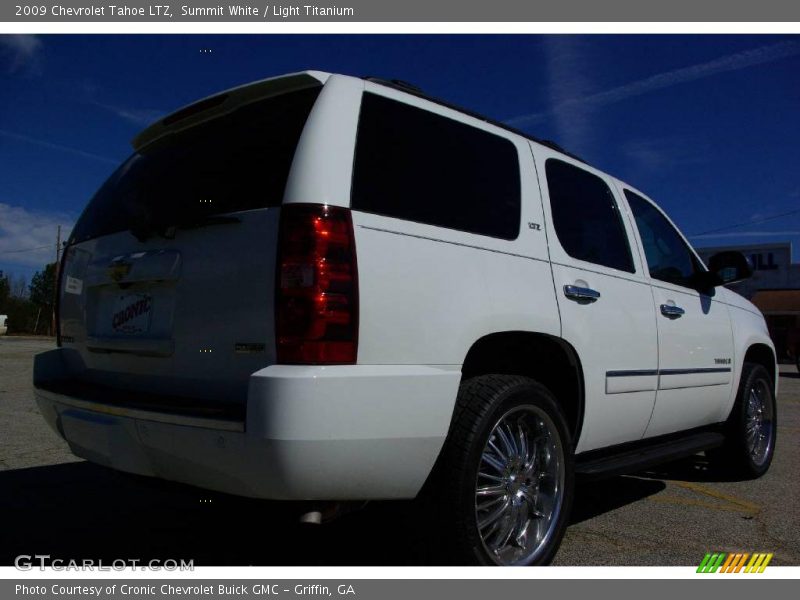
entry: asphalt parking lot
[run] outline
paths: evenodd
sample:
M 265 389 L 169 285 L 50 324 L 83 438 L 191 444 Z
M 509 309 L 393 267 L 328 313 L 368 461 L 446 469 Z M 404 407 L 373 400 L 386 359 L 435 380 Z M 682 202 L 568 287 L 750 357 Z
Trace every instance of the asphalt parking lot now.
M 18 554 L 49 554 L 52 558 L 136 559 L 194 559 L 196 565 L 421 565 L 442 563 L 430 543 L 432 526 L 419 516 L 419 507 L 413 502 L 377 502 L 322 527 L 297 523 L 297 506 L 237 498 L 180 485 L 123 475 L 72 457 L 66 444 L 44 424 L 37 410 L 30 381 L 33 354 L 54 347 L 48 339 L 2 337 L 0 341 L 0 535 L 0 564 L 9 565 Z M 774 552 L 774 565 L 800 565 L 800 487 L 797 466 L 800 462 L 800 377 L 793 367 L 783 366 L 779 383 L 777 448 L 772 468 L 764 478 L 754 481 L 726 481 L 708 470 L 699 456 L 651 471 L 578 486 L 571 525 L 554 564 L 561 565 L 697 565 L 707 551 Z

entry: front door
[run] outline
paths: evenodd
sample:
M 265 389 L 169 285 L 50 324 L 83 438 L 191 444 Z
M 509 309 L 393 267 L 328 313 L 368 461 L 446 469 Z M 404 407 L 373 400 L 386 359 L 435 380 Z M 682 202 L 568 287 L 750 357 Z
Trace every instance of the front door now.
M 649 437 L 675 432 L 713 423 L 718 419 L 721 407 L 730 397 L 732 381 L 733 340 L 728 307 L 714 298 L 713 291 L 703 293 L 693 288 L 695 273 L 705 269 L 690 247 L 669 220 L 652 203 L 637 194 L 625 189 L 625 195 L 634 216 L 651 279 L 659 342 L 659 378 L 655 409 L 645 435 Z

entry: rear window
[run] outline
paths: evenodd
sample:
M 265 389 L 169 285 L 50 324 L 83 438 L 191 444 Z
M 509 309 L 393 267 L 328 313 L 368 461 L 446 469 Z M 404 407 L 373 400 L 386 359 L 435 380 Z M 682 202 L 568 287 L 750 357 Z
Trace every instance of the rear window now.
M 322 86 L 287 93 L 245 105 L 231 113 L 164 138 L 134 154 L 111 176 L 92 199 L 75 226 L 69 242 L 74 243 L 125 230 L 156 231 L 168 226 L 192 223 L 212 215 L 276 206 L 281 204 L 288 174 L 303 127 Z
M 365 93 L 362 102 L 356 149 L 351 208 L 357 210 L 509 240 L 517 238 L 520 222 L 520 173 L 516 146 L 507 139 L 436 114 L 373 94 Z

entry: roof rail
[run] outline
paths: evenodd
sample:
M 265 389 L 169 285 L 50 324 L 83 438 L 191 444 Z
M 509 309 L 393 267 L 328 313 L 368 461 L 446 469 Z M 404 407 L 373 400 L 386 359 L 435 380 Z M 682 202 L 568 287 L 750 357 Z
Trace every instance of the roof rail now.
M 542 139 L 484 115 L 427 94 L 417 86 L 402 80 L 394 79 L 385 79 L 371 76 L 367 76 L 362 79 L 387 87 L 392 88 L 435 103 L 439 105 L 462 113 L 525 138 L 556 151 L 581 162 L 587 164 L 585 160 L 576 155 L 569 152 L 554 141 Z
M 423 95 L 424 93 L 422 89 L 415 85 L 400 79 L 384 79 L 379 77 L 367 76 L 364 79 L 378 84 L 408 92 L 414 94 Z

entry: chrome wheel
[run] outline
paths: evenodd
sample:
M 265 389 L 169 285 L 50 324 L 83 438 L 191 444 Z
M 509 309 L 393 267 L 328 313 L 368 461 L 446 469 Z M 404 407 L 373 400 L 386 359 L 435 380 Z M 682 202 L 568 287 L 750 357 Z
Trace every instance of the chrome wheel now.
M 745 440 L 747 449 L 753 462 L 757 466 L 763 465 L 771 453 L 774 437 L 773 403 L 768 385 L 763 379 L 757 379 L 749 390 L 745 408 Z
M 476 521 L 480 538 L 486 550 L 498 564 L 508 565 L 533 563 L 546 547 L 556 528 L 563 502 L 565 470 L 564 452 L 560 435 L 553 421 L 544 410 L 532 405 L 523 405 L 511 409 L 498 420 L 492 429 L 482 453 L 476 479 L 475 506 Z

